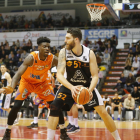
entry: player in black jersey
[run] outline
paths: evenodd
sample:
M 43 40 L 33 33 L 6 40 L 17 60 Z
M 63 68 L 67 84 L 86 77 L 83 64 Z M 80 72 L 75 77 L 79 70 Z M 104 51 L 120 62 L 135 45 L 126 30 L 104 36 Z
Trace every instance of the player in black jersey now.
M 58 91 L 55 99 L 52 103 L 50 107 L 50 115 L 48 123 L 48 125 L 47 140 L 53 140 L 55 135 L 55 131 L 57 124 L 59 120 L 58 116 L 60 111 L 61 113 L 61 109 L 70 110 L 73 104 L 74 104 L 74 100 L 73 97 L 77 94 L 78 94 L 80 84 L 81 85 L 89 88 L 90 96 L 91 96 L 91 100 L 88 104 L 84 105 L 86 111 L 90 111 L 95 109 L 99 115 L 100 115 L 109 131 L 110 131 L 115 139 L 116 140 L 121 140 L 120 138 L 114 122 L 110 116 L 108 114 L 104 106 L 103 101 L 99 93 L 95 87 L 96 87 L 98 80 L 98 69 L 96 60 L 94 52 L 89 49 L 80 43 L 82 39 L 82 34 L 80 29 L 76 28 L 72 28 L 67 31 L 67 33 L 65 39 L 66 46 L 62 49 L 61 50 L 59 54 L 57 70 L 57 79 L 62 85 Z M 66 130 L 63 124 L 60 127 L 62 133 L 61 134 L 65 133 Z M 60 139 L 65 140 L 70 140 L 70 138 L 68 137 L 63 138 L 63 134 L 60 138 Z M 66 78 L 64 77 L 64 73 L 66 70 Z M 92 77 L 92 80 L 90 80 L 90 77 Z

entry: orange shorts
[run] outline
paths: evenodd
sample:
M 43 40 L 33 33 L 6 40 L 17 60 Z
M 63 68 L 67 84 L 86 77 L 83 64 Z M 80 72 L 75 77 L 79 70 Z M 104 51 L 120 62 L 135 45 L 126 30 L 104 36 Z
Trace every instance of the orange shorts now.
M 29 94 L 33 92 L 37 94 L 40 99 L 45 101 L 46 102 L 53 101 L 55 97 L 54 93 L 53 88 L 50 84 L 49 86 L 47 81 L 46 81 L 42 83 L 36 84 L 32 84 L 23 79 L 21 79 L 20 82 L 19 89 L 18 87 L 17 93 L 15 97 L 15 100 L 22 100 L 26 99 Z

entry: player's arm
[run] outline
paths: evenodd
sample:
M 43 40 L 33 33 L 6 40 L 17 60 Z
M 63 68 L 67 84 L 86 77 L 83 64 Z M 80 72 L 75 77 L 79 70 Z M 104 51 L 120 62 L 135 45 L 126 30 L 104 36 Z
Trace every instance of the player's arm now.
M 90 83 L 89 91 L 92 92 L 96 86 L 98 81 L 98 68 L 95 55 L 93 51 L 90 51 L 90 70 L 92 78 L 91 85 Z
M 10 74 L 8 72 L 5 77 L 7 79 L 8 83 L 7 87 L 8 86 L 12 86 L 11 85 L 12 80 Z
M 25 59 L 22 65 L 21 65 L 16 73 L 12 79 L 11 86 L 9 86 L 5 88 L 4 87 L 5 91 L 4 92 L 8 94 L 10 93 L 10 91 L 14 90 L 14 89 L 19 81 L 21 76 L 22 76 L 22 75 L 30 65 L 31 67 L 33 63 L 33 59 L 34 60 L 32 55 L 30 53 Z
M 58 64 L 58 58 L 54 55 L 53 59 L 52 66 L 57 66 Z
M 67 88 L 71 90 L 72 86 L 73 85 L 69 83 L 64 76 L 66 65 L 65 51 L 65 47 L 63 50 L 62 48 L 60 52 L 59 53 L 58 59 L 57 74 L 57 80 L 63 85 Z

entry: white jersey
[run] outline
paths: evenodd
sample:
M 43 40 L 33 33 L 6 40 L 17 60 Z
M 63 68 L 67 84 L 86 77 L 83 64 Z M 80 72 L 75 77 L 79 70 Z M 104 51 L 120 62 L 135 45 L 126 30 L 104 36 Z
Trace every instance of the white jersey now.
M 8 75 L 8 72 L 6 72 L 2 75 L 1 76 L 1 81 L 3 85 L 3 87 L 6 87 L 8 84 L 9 86 L 9 84 L 6 78 L 5 79 L 7 73 Z

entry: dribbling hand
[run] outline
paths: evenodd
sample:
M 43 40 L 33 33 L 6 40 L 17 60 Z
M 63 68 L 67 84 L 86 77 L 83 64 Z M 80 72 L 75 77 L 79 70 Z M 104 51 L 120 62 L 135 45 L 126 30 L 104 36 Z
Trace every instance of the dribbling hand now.
M 2 92 L 6 94 L 11 94 L 14 90 L 12 87 L 9 86 L 1 88 L 5 91 Z
M 76 97 L 76 94 L 79 94 L 80 88 L 82 86 L 73 86 L 71 90 L 72 96 L 73 98 Z

